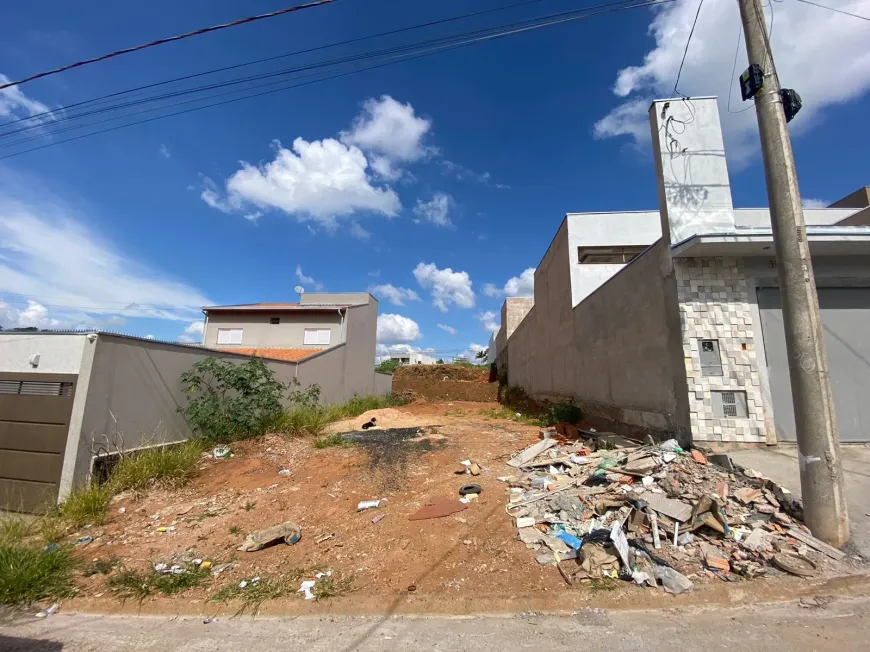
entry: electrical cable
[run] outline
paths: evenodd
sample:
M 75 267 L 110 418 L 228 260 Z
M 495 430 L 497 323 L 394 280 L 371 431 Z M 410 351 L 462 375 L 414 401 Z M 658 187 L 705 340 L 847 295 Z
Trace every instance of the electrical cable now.
M 16 134 L 39 129 L 43 137 L 55 133 L 61 133 L 69 129 L 50 130 L 56 123 L 75 120 L 85 117 L 131 107 L 150 102 L 217 89 L 262 79 L 277 77 L 328 65 L 344 63 L 352 61 L 433 44 L 444 43 L 477 35 L 562 17 L 576 16 L 597 8 L 593 6 L 526 20 L 513 22 L 498 26 L 490 27 L 433 39 L 424 42 L 407 44 L 363 54 L 350 55 L 343 59 L 335 59 L 331 61 L 315 63 L 295 68 L 291 68 L 233 79 L 210 85 L 180 90 L 160 95 L 73 114 L 69 114 L 69 107 L 65 107 L 63 116 L 52 120 L 50 126 L 42 122 L 0 133 L 0 139 Z M 598 5 L 606 7 L 635 2 L 637 0 L 620 0 L 608 5 Z M 510 6 L 513 7 L 535 3 L 543 0 L 533 0 Z M 222 93 L 209 96 L 214 98 L 232 93 Z M 255 86 L 251 86 L 247 90 L 268 85 L 268 83 Z M 183 103 L 174 103 L 167 106 L 176 106 Z M 332 45 L 311 49 L 324 49 Z M 98 121 L 89 125 L 98 124 L 106 121 Z M 140 111 L 130 115 L 137 115 L 144 112 Z M 208 98 L 198 98 L 194 102 Z M 368 37 L 353 40 L 363 40 Z M 28 142 L 24 140 L 15 143 Z M 30 118 L 39 117 L 35 115 Z M 478 15 L 482 12 L 471 15 Z
M 0 126 L 5 126 L 19 122 L 38 119 L 44 116 L 56 113 L 64 113 L 75 107 L 98 102 L 122 95 L 134 93 L 156 87 L 249 66 L 300 55 L 368 40 L 453 22 L 496 12 L 504 11 L 524 6 L 541 3 L 548 0 L 524 0 L 526 1 L 508 5 L 414 25 L 403 27 L 388 31 L 324 45 L 281 54 L 195 73 L 120 91 L 67 105 L 60 109 L 46 111 L 0 124 Z
M 684 97 L 687 97 L 678 91 L 678 86 L 684 64 L 687 57 L 688 50 L 694 33 L 703 4 L 704 0 L 700 0 L 696 14 L 689 34 L 682 59 L 679 68 L 678 73 L 674 87 L 674 95 L 678 94 Z
M 868 21 L 870 21 L 870 17 L 863 16 L 838 9 L 828 6 L 817 3 L 810 0 L 797 0 L 800 2 L 829 10 L 834 12 Z
M 731 103 L 733 92 L 733 83 L 735 78 L 737 61 L 738 59 L 743 26 L 741 21 L 739 27 L 731 76 L 728 88 L 729 90 L 727 111 L 732 114 L 738 114 L 754 108 L 754 103 L 738 111 L 733 111 L 731 108 Z
M 625 0 L 584 9 L 584 13 L 593 9 L 602 8 L 602 10 L 531 25 L 454 43 L 439 46 L 408 56 L 404 54 L 395 56 L 392 61 L 361 67 L 344 72 L 305 82 L 277 88 L 262 92 L 204 105 L 132 122 L 72 137 L 16 152 L 0 157 L 1 160 L 88 137 L 132 126 L 204 109 L 271 94 L 277 92 L 341 77 L 394 64 L 399 62 L 412 60 L 486 41 L 497 39 L 531 30 L 599 15 L 621 11 L 628 9 L 652 6 L 673 2 L 676 0 L 654 0 L 626 5 Z M 201 101 L 210 99 L 215 96 L 200 98 L 192 101 Z M 29 141 L 16 141 L 15 145 Z M 170 108 L 165 106 L 150 110 Z M 320 74 L 327 74 L 332 71 L 328 71 Z M 120 117 L 131 117 L 127 115 Z
M 16 81 L 0 84 L 0 90 L 10 87 L 23 84 L 28 82 L 101 61 L 164 44 L 181 40 L 188 38 L 261 20 L 275 17 L 331 3 L 336 0 L 317 0 L 306 4 L 293 6 L 267 13 L 248 17 L 217 25 L 199 29 L 179 35 L 159 39 L 143 44 L 112 52 L 89 59 L 80 61 L 47 71 L 41 72 Z
M 511 23 L 499 26 L 485 28 L 451 36 L 441 37 L 424 42 L 407 44 L 369 53 L 352 55 L 346 58 L 317 63 L 229 80 L 215 84 L 186 89 L 116 105 L 74 114 L 68 114 L 69 107 L 64 107 L 64 114 L 61 118 L 52 120 L 51 127 L 60 122 L 75 120 L 84 117 L 108 112 L 141 104 L 225 87 L 252 81 L 285 75 L 324 66 L 343 63 L 355 60 L 427 45 L 440 43 L 506 28 L 530 24 L 540 21 L 566 16 L 574 16 L 585 13 L 597 7 L 589 7 Z M 54 130 L 49 133 L 45 123 L 40 123 L 0 133 L 0 139 L 16 134 L 39 129 L 45 136 L 56 133 L 61 133 L 69 129 Z M 611 5 L 626 4 L 637 0 L 620 0 Z M 224 93 L 210 96 L 215 97 L 230 94 Z M 258 88 L 269 84 L 248 87 Z M 525 2 L 515 6 L 530 4 L 530 2 Z M 106 121 L 99 121 L 89 125 L 98 124 Z M 175 106 L 182 103 L 175 103 L 167 106 Z M 539 2 L 543 0 L 532 0 L 532 3 Z M 207 98 L 197 98 L 196 102 Z M 137 112 L 131 115 L 137 115 L 144 112 Z

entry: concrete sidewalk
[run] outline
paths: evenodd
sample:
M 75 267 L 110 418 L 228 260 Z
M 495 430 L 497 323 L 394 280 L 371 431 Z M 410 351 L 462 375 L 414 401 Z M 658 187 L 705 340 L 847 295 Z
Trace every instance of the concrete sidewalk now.
M 844 445 L 841 449 L 841 457 L 843 461 L 846 496 L 851 526 L 852 543 L 865 559 L 870 559 L 870 446 L 862 445 Z M 735 463 L 755 470 L 793 492 L 796 496 L 801 496 L 797 446 L 780 445 L 775 447 L 739 451 L 728 453 Z

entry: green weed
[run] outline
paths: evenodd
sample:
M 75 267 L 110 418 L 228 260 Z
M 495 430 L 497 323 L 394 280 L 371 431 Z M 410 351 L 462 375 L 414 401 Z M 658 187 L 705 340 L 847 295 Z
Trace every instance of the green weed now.
M 155 447 L 122 455 L 117 465 L 112 472 L 107 484 L 113 493 L 119 493 L 126 490 L 141 491 L 149 487 L 157 485 L 171 489 L 184 485 L 196 472 L 205 445 L 201 440 L 193 439 L 181 443 Z
M 343 575 L 338 571 L 334 571 L 331 576 L 323 577 L 317 581 L 312 591 L 316 599 L 320 600 L 343 596 L 355 590 L 355 579 L 353 575 Z
M 244 506 L 245 511 L 250 511 L 255 508 L 256 503 L 251 502 L 247 502 Z
M 118 595 L 124 599 L 135 598 L 141 601 L 155 593 L 166 595 L 174 595 L 202 585 L 210 576 L 209 572 L 194 566 L 186 566 L 183 573 L 175 574 L 163 574 L 152 569 L 145 573 L 128 569 L 121 569 L 117 574 L 110 577 L 106 583 L 109 588 L 116 591 Z
M 85 577 L 90 577 L 98 574 L 103 575 L 107 575 L 118 565 L 119 561 L 117 558 L 111 558 L 107 559 L 97 559 L 88 564 L 82 571 Z
M 237 535 L 241 533 L 241 528 L 237 526 L 231 526 L 229 529 L 229 533 L 235 535 Z
M 538 419 L 525 415 L 507 407 L 502 407 L 498 408 L 479 409 L 478 414 L 486 419 L 500 419 L 509 420 L 526 425 L 541 425 Z
M 112 492 L 108 486 L 101 486 L 92 482 L 73 490 L 60 507 L 59 516 L 77 528 L 88 524 L 99 525 L 104 522 L 107 510 L 111 500 Z
M 316 449 L 323 449 L 333 447 L 353 447 L 353 442 L 346 439 L 339 434 L 333 434 L 327 436 L 318 438 L 313 441 L 313 447 Z
M 74 592 L 73 583 L 73 573 L 76 563 L 68 546 L 56 546 L 49 550 L 45 550 L 39 545 L 12 544 L 3 543 L 0 547 L 0 605 L 25 605 L 41 599 L 58 599 L 71 596 Z

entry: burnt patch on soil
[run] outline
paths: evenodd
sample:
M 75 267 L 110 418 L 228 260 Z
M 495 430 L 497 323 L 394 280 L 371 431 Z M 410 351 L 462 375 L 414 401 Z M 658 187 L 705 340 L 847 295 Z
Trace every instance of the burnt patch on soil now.
M 436 448 L 444 447 L 449 439 L 435 430 L 439 426 L 428 426 L 426 427 L 415 427 L 375 429 L 345 433 L 340 436 L 366 451 L 369 461 L 369 469 L 379 481 L 384 491 L 395 491 L 404 487 L 408 469 L 408 462 L 412 457 L 427 453 Z

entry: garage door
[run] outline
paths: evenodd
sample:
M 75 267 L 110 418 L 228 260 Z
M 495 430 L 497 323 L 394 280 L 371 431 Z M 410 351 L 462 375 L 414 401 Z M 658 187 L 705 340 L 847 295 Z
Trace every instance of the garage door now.
M 870 288 L 819 288 L 819 300 L 840 441 L 861 442 L 870 440 Z M 795 426 L 781 308 L 781 302 L 778 289 L 759 288 L 758 297 L 774 413 L 777 439 L 787 441 L 796 441 Z
M 0 373 L 0 508 L 11 511 L 42 512 L 56 502 L 75 387 L 76 375 Z

